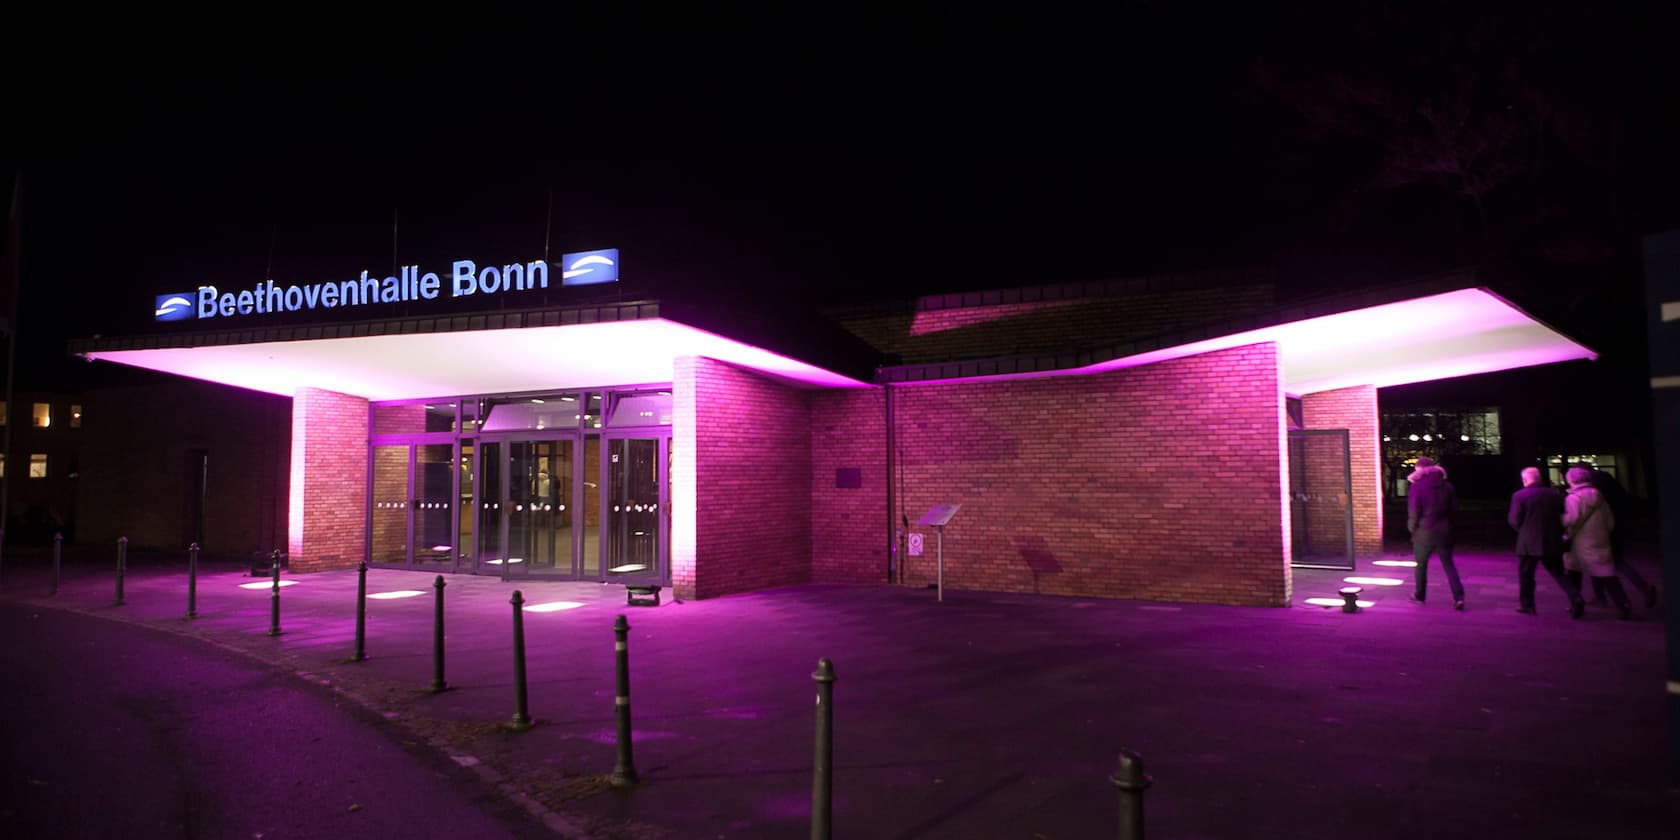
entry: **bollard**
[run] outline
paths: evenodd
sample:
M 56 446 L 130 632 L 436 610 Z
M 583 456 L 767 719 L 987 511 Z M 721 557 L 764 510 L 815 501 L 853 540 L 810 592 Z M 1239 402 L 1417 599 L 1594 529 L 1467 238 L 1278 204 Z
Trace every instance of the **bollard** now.
M 364 560 L 358 567 L 358 581 L 356 615 L 355 648 L 352 661 L 363 661 L 367 658 L 365 652 L 366 602 L 366 589 L 367 565 Z
M 1356 613 L 1361 611 L 1357 601 L 1357 597 L 1362 591 L 1362 587 L 1358 586 L 1347 586 L 1339 589 L 1339 593 L 1342 597 L 1344 602 L 1342 608 L 1342 612 L 1347 613 Z
M 188 548 L 189 560 L 188 569 L 189 573 L 188 586 L 188 594 L 186 618 L 191 619 L 196 618 L 196 571 L 198 556 L 200 549 L 198 543 L 192 542 Z
M 50 595 L 55 597 L 58 593 L 60 578 L 62 533 L 54 533 L 53 562 Z
M 616 687 L 615 706 L 617 725 L 617 761 L 611 776 L 611 786 L 621 788 L 638 783 L 638 777 L 633 765 L 630 708 L 630 686 L 627 641 L 627 633 L 630 628 L 625 617 L 622 613 L 615 620 Z
M 818 684 L 814 754 L 811 840 L 829 840 L 832 834 L 832 686 L 836 678 L 830 660 L 826 657 L 819 660 L 816 672 L 811 677 Z
M 276 561 L 271 563 L 272 576 L 271 599 L 271 625 L 268 632 L 268 636 L 276 636 L 281 634 L 280 621 L 280 568 L 277 561 L 278 555 L 277 550 L 272 557 Z
M 432 693 L 443 692 L 447 687 L 444 678 L 444 589 L 446 585 L 442 574 L 436 576 L 434 584 L 435 591 L 434 652 L 434 674 L 430 689 Z
M 510 728 L 517 732 L 531 729 L 532 721 L 528 713 L 527 686 L 522 610 L 524 601 L 521 591 L 515 589 L 511 598 L 513 627 L 514 681 L 516 708 Z
M 120 606 L 125 605 L 124 590 L 124 580 L 126 561 L 126 555 L 127 537 L 123 536 L 118 538 L 117 551 L 117 566 L 114 605 Z
M 1141 756 L 1129 750 L 1121 750 L 1117 770 L 1109 780 L 1119 791 L 1119 815 L 1118 834 L 1119 840 L 1143 840 L 1144 834 L 1143 803 L 1143 791 L 1152 783 L 1152 779 L 1143 772 Z

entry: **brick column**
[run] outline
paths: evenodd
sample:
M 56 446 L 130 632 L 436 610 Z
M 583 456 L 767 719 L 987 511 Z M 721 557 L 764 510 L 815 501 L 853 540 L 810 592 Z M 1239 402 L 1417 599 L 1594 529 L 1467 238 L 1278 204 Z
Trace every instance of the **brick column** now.
M 288 524 L 288 553 L 290 570 L 299 572 L 354 568 L 363 560 L 366 550 L 368 402 L 359 397 L 313 388 L 302 388 L 293 396 L 290 498 Z
M 1357 557 L 1376 557 L 1382 553 L 1382 499 L 1377 388 L 1366 385 L 1308 394 L 1302 397 L 1303 423 L 1306 429 L 1346 429 L 1348 433 L 1354 521 L 1354 550 Z

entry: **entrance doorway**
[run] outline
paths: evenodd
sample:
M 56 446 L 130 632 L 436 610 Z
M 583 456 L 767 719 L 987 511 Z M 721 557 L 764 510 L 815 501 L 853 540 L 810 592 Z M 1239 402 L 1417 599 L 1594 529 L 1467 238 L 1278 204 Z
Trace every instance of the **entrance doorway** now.
M 1313 568 L 1354 569 L 1352 488 L 1348 430 L 1288 430 L 1289 482 L 1291 505 L 1292 566 Z

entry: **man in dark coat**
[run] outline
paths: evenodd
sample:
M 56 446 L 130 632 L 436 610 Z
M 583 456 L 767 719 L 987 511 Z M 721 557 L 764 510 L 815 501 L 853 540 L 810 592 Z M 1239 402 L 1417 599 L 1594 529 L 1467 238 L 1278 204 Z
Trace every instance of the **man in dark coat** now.
M 1427 456 L 1417 459 L 1415 471 L 1408 476 L 1408 529 L 1412 537 L 1415 564 L 1415 589 L 1409 599 L 1420 604 L 1426 601 L 1428 559 L 1433 554 L 1438 556 L 1448 579 L 1456 610 L 1464 610 L 1464 590 L 1453 560 L 1453 522 L 1458 509 L 1455 489 L 1447 479 L 1446 471 Z
M 1541 471 L 1534 466 L 1522 470 L 1521 477 L 1524 487 L 1513 494 L 1508 513 L 1508 524 L 1517 532 L 1516 550 L 1519 560 L 1519 612 L 1529 614 L 1536 613 L 1534 598 L 1536 567 L 1541 565 L 1570 598 L 1570 616 L 1579 619 L 1584 609 L 1584 602 L 1580 591 L 1565 574 L 1562 559 L 1564 549 L 1562 519 L 1564 511 L 1564 496 L 1559 490 L 1541 483 Z

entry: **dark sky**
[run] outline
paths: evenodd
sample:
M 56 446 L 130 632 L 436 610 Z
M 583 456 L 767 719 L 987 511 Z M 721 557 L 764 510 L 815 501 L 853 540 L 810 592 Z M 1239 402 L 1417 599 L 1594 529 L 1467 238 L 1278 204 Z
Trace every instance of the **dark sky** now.
M 1514 283 L 1532 309 L 1564 327 L 1630 318 L 1637 277 L 1627 258 L 1642 232 L 1676 224 L 1674 65 L 1657 40 L 1671 29 L 1653 5 L 1370 3 L 1230 11 L 1223 3 L 1132 1 L 1065 18 L 1034 6 L 985 14 L 960 6 L 894 12 L 890 17 L 698 11 L 679 17 L 512 19 L 491 24 L 421 16 L 351 29 L 317 21 L 263 20 L 217 36 L 174 35 L 157 20 L 42 36 L 5 60 L 11 93 L 4 161 L 24 177 L 23 368 L 53 379 L 65 338 L 144 331 L 152 295 L 198 285 L 336 279 L 412 261 L 512 261 L 602 246 L 622 249 L 627 273 L 658 285 L 826 302 L 1201 269 L 1278 268 L 1285 290 L 1336 289 L 1470 262 Z

